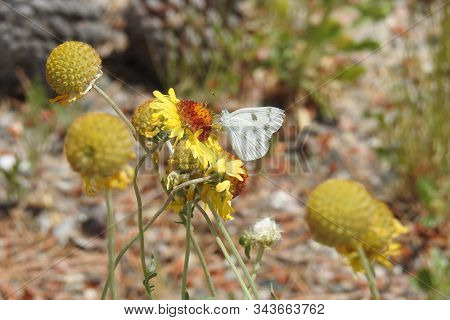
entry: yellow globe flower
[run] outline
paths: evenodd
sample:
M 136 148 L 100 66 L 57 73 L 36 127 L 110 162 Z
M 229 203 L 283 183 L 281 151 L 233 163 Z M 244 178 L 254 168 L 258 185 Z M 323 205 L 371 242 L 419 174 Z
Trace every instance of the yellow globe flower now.
M 94 193 L 109 188 L 116 188 L 123 189 L 130 183 L 133 176 L 133 169 L 128 165 L 129 161 L 135 158 L 134 149 L 129 130 L 126 126 L 119 118 L 103 113 L 88 113 L 75 120 L 69 128 L 67 134 L 65 141 L 65 154 L 73 170 L 77 172 L 82 176 L 86 189 L 90 193 Z
M 363 185 L 349 180 L 332 179 L 321 184 L 313 190 L 308 200 L 306 220 L 315 240 L 323 244 L 334 248 L 346 258 L 355 271 L 362 271 L 363 267 L 357 252 L 358 246 L 362 246 L 370 261 L 378 261 L 390 267 L 388 258 L 399 254 L 399 244 L 393 242 L 398 235 L 405 233 L 407 229 L 396 220 L 392 213 L 386 205 L 370 195 Z
M 102 75 L 101 66 L 101 59 L 96 50 L 86 43 L 75 41 L 67 41 L 53 49 L 48 58 L 46 64 L 46 76 L 48 84 L 60 95 L 49 101 L 54 102 L 58 102 L 64 105 L 72 102 L 80 98 L 90 90 L 97 79 Z

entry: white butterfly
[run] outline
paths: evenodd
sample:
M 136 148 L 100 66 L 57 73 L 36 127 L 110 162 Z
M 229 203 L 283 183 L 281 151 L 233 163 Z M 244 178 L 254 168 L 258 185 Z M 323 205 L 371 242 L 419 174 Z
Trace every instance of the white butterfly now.
M 272 136 L 282 126 L 285 116 L 284 111 L 278 108 L 272 107 L 253 107 L 251 108 L 243 108 L 230 113 L 226 110 L 223 110 L 220 119 L 219 124 L 225 128 L 230 138 L 233 149 L 238 157 L 244 161 L 252 161 L 263 157 L 268 152 L 270 145 L 270 140 Z

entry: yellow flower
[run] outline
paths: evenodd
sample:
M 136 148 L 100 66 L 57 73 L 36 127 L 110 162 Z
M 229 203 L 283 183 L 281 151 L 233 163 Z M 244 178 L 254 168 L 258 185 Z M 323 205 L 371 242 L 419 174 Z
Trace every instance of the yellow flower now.
M 233 197 L 232 193 L 230 191 L 230 181 L 226 180 L 213 187 L 209 185 L 204 185 L 205 191 L 201 195 L 203 201 L 208 204 L 211 210 L 217 211 L 221 217 L 225 220 L 231 220 L 234 218 L 230 215 L 235 211 L 231 204 L 231 201 Z
M 155 99 L 151 103 L 151 107 L 156 111 L 152 116 L 152 121 L 148 124 L 153 125 L 158 124 L 162 122 L 164 126 L 164 130 L 170 131 L 169 138 L 176 138 L 176 142 L 184 136 L 185 132 L 182 126 L 181 120 L 179 115 L 177 111 L 177 105 L 180 101 L 176 96 L 174 89 L 170 88 L 168 92 L 170 95 L 164 95 L 158 91 L 153 92 Z
M 208 165 L 213 163 L 215 158 L 214 152 L 205 144 L 198 139 L 202 132 L 201 130 L 200 130 L 193 134 L 187 129 L 188 138 L 186 141 L 186 146 L 192 153 L 193 157 L 199 161 L 202 169 L 207 169 Z
M 244 163 L 235 156 L 227 152 L 222 150 L 217 160 L 212 167 L 210 171 L 216 172 L 222 175 L 222 177 L 230 181 L 230 191 L 234 198 L 239 195 L 245 187 L 248 179 L 248 174 L 246 169 Z
M 72 168 L 82 176 L 85 186 L 87 192 L 91 194 L 109 188 L 116 188 L 123 189 L 131 182 L 134 172 L 128 164 L 135 156 L 132 140 L 128 129 L 119 118 L 103 113 L 87 113 L 74 121 L 68 130 L 65 141 L 65 154 Z
M 48 84 L 60 95 L 49 101 L 54 102 L 58 102 L 64 105 L 72 102 L 80 98 L 90 90 L 97 79 L 102 75 L 101 66 L 101 60 L 99 55 L 96 50 L 86 43 L 75 41 L 67 41 L 53 49 L 48 58 L 46 64 L 46 76 Z
M 243 169 L 244 163 L 240 160 L 228 160 L 228 157 L 224 156 L 220 158 L 219 158 L 217 162 L 215 163 L 214 168 L 217 172 L 221 174 L 225 174 L 231 177 L 233 177 L 239 180 L 239 181 L 243 181 L 244 180 L 241 175 L 245 174 L 245 170 Z
M 186 146 L 192 153 L 195 159 L 198 159 L 203 168 L 205 168 L 214 161 L 214 156 L 213 151 L 206 144 L 211 143 L 213 147 L 213 141 L 209 140 L 210 136 L 212 121 L 212 115 L 207 109 L 205 104 L 200 103 L 189 100 L 179 100 L 176 96 L 174 89 L 170 88 L 167 96 L 158 91 L 153 92 L 155 99 L 149 104 L 154 111 L 151 117 L 151 121 L 148 125 L 156 126 L 161 125 L 163 129 L 170 132 L 169 137 L 175 139 L 175 146 L 182 138 L 187 137 Z
M 404 233 L 408 230 L 396 220 L 392 213 L 386 205 L 370 195 L 363 185 L 349 180 L 332 179 L 321 184 L 313 190 L 308 201 L 307 215 L 306 219 L 315 240 L 325 245 L 333 247 L 344 256 L 355 271 L 361 271 L 363 267 L 357 252 L 358 246 L 362 246 L 368 257 L 373 262 L 377 261 L 386 265 L 390 265 L 388 258 L 399 254 L 400 245 L 393 241 L 399 235 Z
M 150 139 L 156 136 L 161 130 L 161 125 L 160 121 L 152 121 L 152 116 L 154 113 L 154 111 L 151 104 L 152 104 L 153 99 L 144 102 L 136 108 L 133 114 L 132 120 L 132 124 L 136 130 L 137 133 L 142 136 Z
M 217 137 L 213 135 L 210 135 L 206 141 L 205 144 L 215 155 L 216 160 L 224 151 L 219 142 Z
M 226 180 L 222 182 L 217 184 L 215 188 L 217 192 L 222 193 L 220 192 L 229 191 L 231 184 L 232 183 L 228 180 Z
M 111 176 L 104 177 L 99 175 L 90 177 L 86 176 L 83 177 L 84 191 L 89 195 L 94 195 L 108 188 L 113 189 L 125 189 L 133 180 L 134 174 L 134 170 L 130 165 L 125 165 L 122 169 L 115 174 Z

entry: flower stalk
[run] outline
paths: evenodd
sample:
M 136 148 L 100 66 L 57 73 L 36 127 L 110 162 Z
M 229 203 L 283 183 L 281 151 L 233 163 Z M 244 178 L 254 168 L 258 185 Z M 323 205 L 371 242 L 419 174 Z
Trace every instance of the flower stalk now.
M 135 193 L 138 209 L 137 208 L 138 218 L 139 239 L 140 247 L 140 251 L 141 265 L 144 277 L 145 280 L 148 274 L 148 269 L 146 264 L 145 251 L 145 242 L 143 220 L 143 211 L 142 200 L 137 180 L 138 176 L 139 170 L 144 163 L 148 155 L 147 153 L 146 155 L 142 156 L 136 166 L 135 171 L 133 182 L 133 185 Z M 153 300 L 153 296 L 151 288 L 146 285 L 144 280 L 145 290 L 146 289 L 149 299 Z
M 247 287 L 238 271 L 229 254 L 225 246 L 222 241 L 219 237 L 216 237 L 216 241 L 218 244 L 223 253 L 225 258 L 229 264 L 239 283 L 247 300 L 252 300 L 252 297 Z
M 142 231 L 144 232 L 150 228 L 151 226 L 157 219 L 167 208 L 170 205 L 174 198 L 176 193 L 180 190 L 188 186 L 202 183 L 212 179 L 216 176 L 213 175 L 205 177 L 191 180 L 183 183 L 173 189 L 169 194 L 166 200 L 162 206 L 144 226 Z M 115 260 L 114 267 L 115 268 L 117 267 L 121 260 L 124 255 L 128 250 L 139 238 L 139 234 L 137 234 L 125 245 L 119 253 Z M 102 295 L 102 299 L 105 299 L 108 290 L 110 285 L 110 282 L 108 278 L 103 289 Z
M 113 208 L 112 209 L 111 189 L 107 189 L 105 193 L 105 197 L 107 209 L 107 240 L 108 262 L 108 277 L 110 289 L 110 296 L 111 300 L 115 300 L 115 280 L 114 273 L 115 269 L 114 265 L 115 249 L 115 220 Z
M 380 295 L 377 288 L 375 279 L 375 275 L 372 267 L 365 253 L 364 249 L 360 244 L 357 248 L 358 254 L 362 262 L 362 264 L 364 268 L 364 273 L 368 282 L 372 298 L 372 299 L 376 300 L 380 300 Z
M 250 273 L 243 260 L 241 256 L 233 242 L 229 233 L 224 225 L 221 220 L 218 214 L 215 210 L 211 210 L 215 219 L 216 224 L 219 230 L 227 243 L 231 249 L 231 250 L 243 272 L 245 277 L 249 284 L 253 294 L 258 301 L 260 299 L 258 291 Z M 208 206 L 211 208 L 214 206 L 210 205 Z
M 116 113 L 127 126 L 135 139 L 138 140 L 136 132 L 130 121 L 128 119 L 115 102 L 98 86 L 94 83 L 92 86 L 108 103 L 113 109 Z
M 192 211 L 193 207 L 191 202 L 186 203 L 186 219 L 185 224 L 186 232 L 185 257 L 183 271 L 182 275 L 181 296 L 182 300 L 187 300 L 189 296 L 188 295 L 186 286 L 187 284 L 187 276 L 189 264 L 190 257 L 191 229 L 191 221 Z
M 213 298 L 217 298 L 217 295 L 215 287 L 210 273 L 207 265 L 206 260 L 203 254 L 200 246 L 197 240 L 194 235 L 193 228 L 191 228 L 190 233 L 190 238 L 194 249 L 198 258 L 206 279 L 208 287 L 210 291 L 212 299 Z
M 252 272 L 252 277 L 253 281 L 255 280 L 258 272 L 261 266 L 261 263 L 265 248 L 263 244 L 259 244 L 256 258 L 255 259 L 255 263 L 254 268 Z

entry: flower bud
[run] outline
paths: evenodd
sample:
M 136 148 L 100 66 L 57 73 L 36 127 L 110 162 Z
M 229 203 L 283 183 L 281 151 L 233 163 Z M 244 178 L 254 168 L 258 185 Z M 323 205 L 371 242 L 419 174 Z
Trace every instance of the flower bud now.
M 102 75 L 101 66 L 101 59 L 96 50 L 89 45 L 85 43 L 77 41 L 67 41 L 53 49 L 48 58 L 46 64 L 46 77 L 48 84 L 60 95 L 50 101 L 53 102 L 59 102 L 64 105 L 79 99 L 91 89 L 95 81 Z

